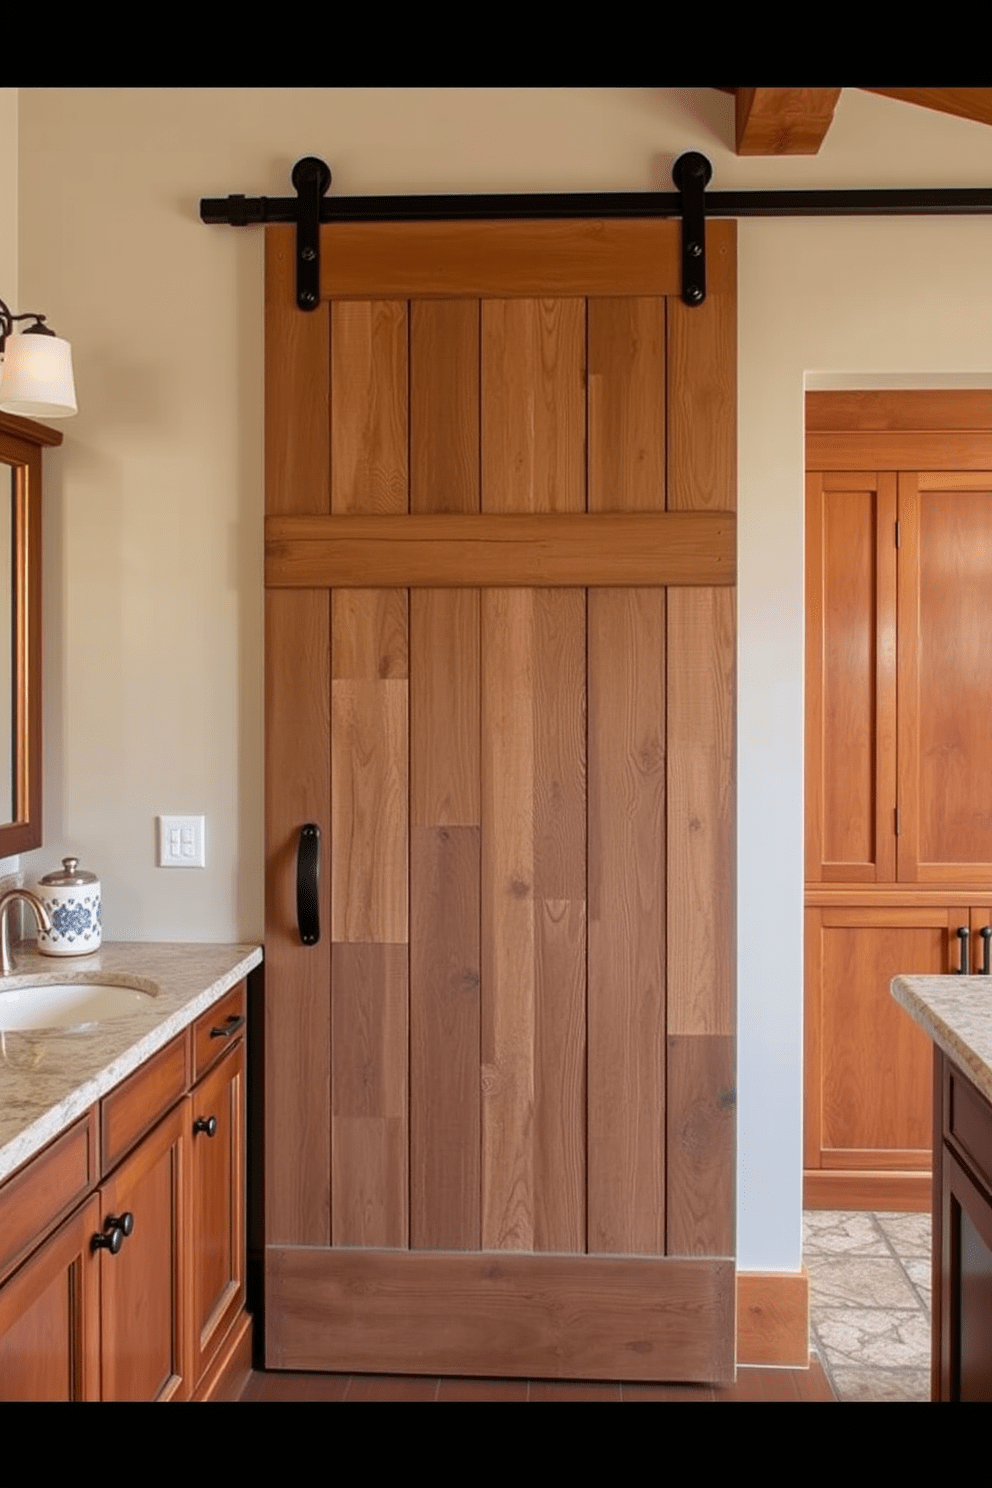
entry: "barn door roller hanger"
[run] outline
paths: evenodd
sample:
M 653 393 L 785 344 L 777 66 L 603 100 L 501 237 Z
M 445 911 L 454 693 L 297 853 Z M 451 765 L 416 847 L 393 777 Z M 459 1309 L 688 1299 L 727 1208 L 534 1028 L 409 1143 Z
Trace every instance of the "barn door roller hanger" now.
M 951 215 L 992 214 L 992 190 L 981 188 L 875 190 L 706 192 L 713 166 L 703 154 L 691 150 L 676 158 L 672 170 L 675 193 L 647 192 L 347 197 L 327 197 L 332 177 L 327 163 L 316 157 L 304 157 L 295 164 L 291 178 L 297 196 L 248 198 L 243 195 L 200 199 L 200 215 L 203 223 L 245 226 L 267 223 L 296 223 L 297 235 L 297 306 L 305 312 L 316 309 L 320 301 L 320 224 L 333 222 L 499 220 L 606 218 L 680 218 L 682 223 L 682 300 L 691 307 L 703 304 L 706 294 L 705 217 Z

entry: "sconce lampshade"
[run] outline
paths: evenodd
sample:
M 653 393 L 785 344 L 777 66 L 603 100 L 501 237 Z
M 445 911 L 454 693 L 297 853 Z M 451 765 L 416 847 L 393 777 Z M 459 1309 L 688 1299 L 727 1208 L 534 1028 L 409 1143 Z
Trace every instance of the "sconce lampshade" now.
M 31 330 L 7 337 L 0 369 L 0 410 L 28 417 L 66 417 L 76 414 L 77 410 L 71 359 L 71 348 L 68 342 L 46 331 L 38 334 L 33 326 Z

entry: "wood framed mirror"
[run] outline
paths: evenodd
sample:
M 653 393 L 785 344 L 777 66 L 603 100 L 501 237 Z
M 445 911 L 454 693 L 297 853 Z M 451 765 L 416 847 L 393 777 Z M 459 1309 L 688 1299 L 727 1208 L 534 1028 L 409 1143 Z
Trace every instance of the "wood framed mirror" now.
M 42 512 L 42 449 L 62 443 L 63 434 L 31 420 L 0 412 L 0 858 L 40 846 L 42 839 L 42 570 L 41 544 Z

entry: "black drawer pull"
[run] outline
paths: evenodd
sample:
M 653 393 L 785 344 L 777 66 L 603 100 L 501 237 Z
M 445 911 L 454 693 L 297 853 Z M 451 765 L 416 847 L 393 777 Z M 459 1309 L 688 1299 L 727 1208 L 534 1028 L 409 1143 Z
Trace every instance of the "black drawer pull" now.
M 316 823 L 308 823 L 301 828 L 297 859 L 297 910 L 298 928 L 301 941 L 304 945 L 315 945 L 320 939 L 319 908 L 320 828 Z
M 986 925 L 980 929 L 979 934 L 983 942 L 982 953 L 982 974 L 987 976 L 992 974 L 992 925 Z
M 207 1118 L 198 1118 L 194 1121 L 193 1128 L 194 1133 L 205 1133 L 208 1138 L 212 1138 L 216 1135 L 218 1128 L 218 1124 L 216 1116 L 211 1116 Z
M 224 1025 L 212 1027 L 210 1033 L 210 1038 L 230 1038 L 245 1022 L 245 1015 L 232 1015 L 228 1017 Z

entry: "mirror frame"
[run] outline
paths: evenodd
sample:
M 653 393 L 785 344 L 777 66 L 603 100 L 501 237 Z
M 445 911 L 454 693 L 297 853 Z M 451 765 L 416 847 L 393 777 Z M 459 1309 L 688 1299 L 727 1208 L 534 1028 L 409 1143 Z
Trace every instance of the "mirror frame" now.
M 0 825 L 0 857 L 13 856 L 42 844 L 42 448 L 62 444 L 63 434 L 35 421 L 0 412 L 0 465 L 14 469 L 11 570 L 14 588 L 12 608 L 13 651 L 12 664 L 12 778 L 13 820 Z

